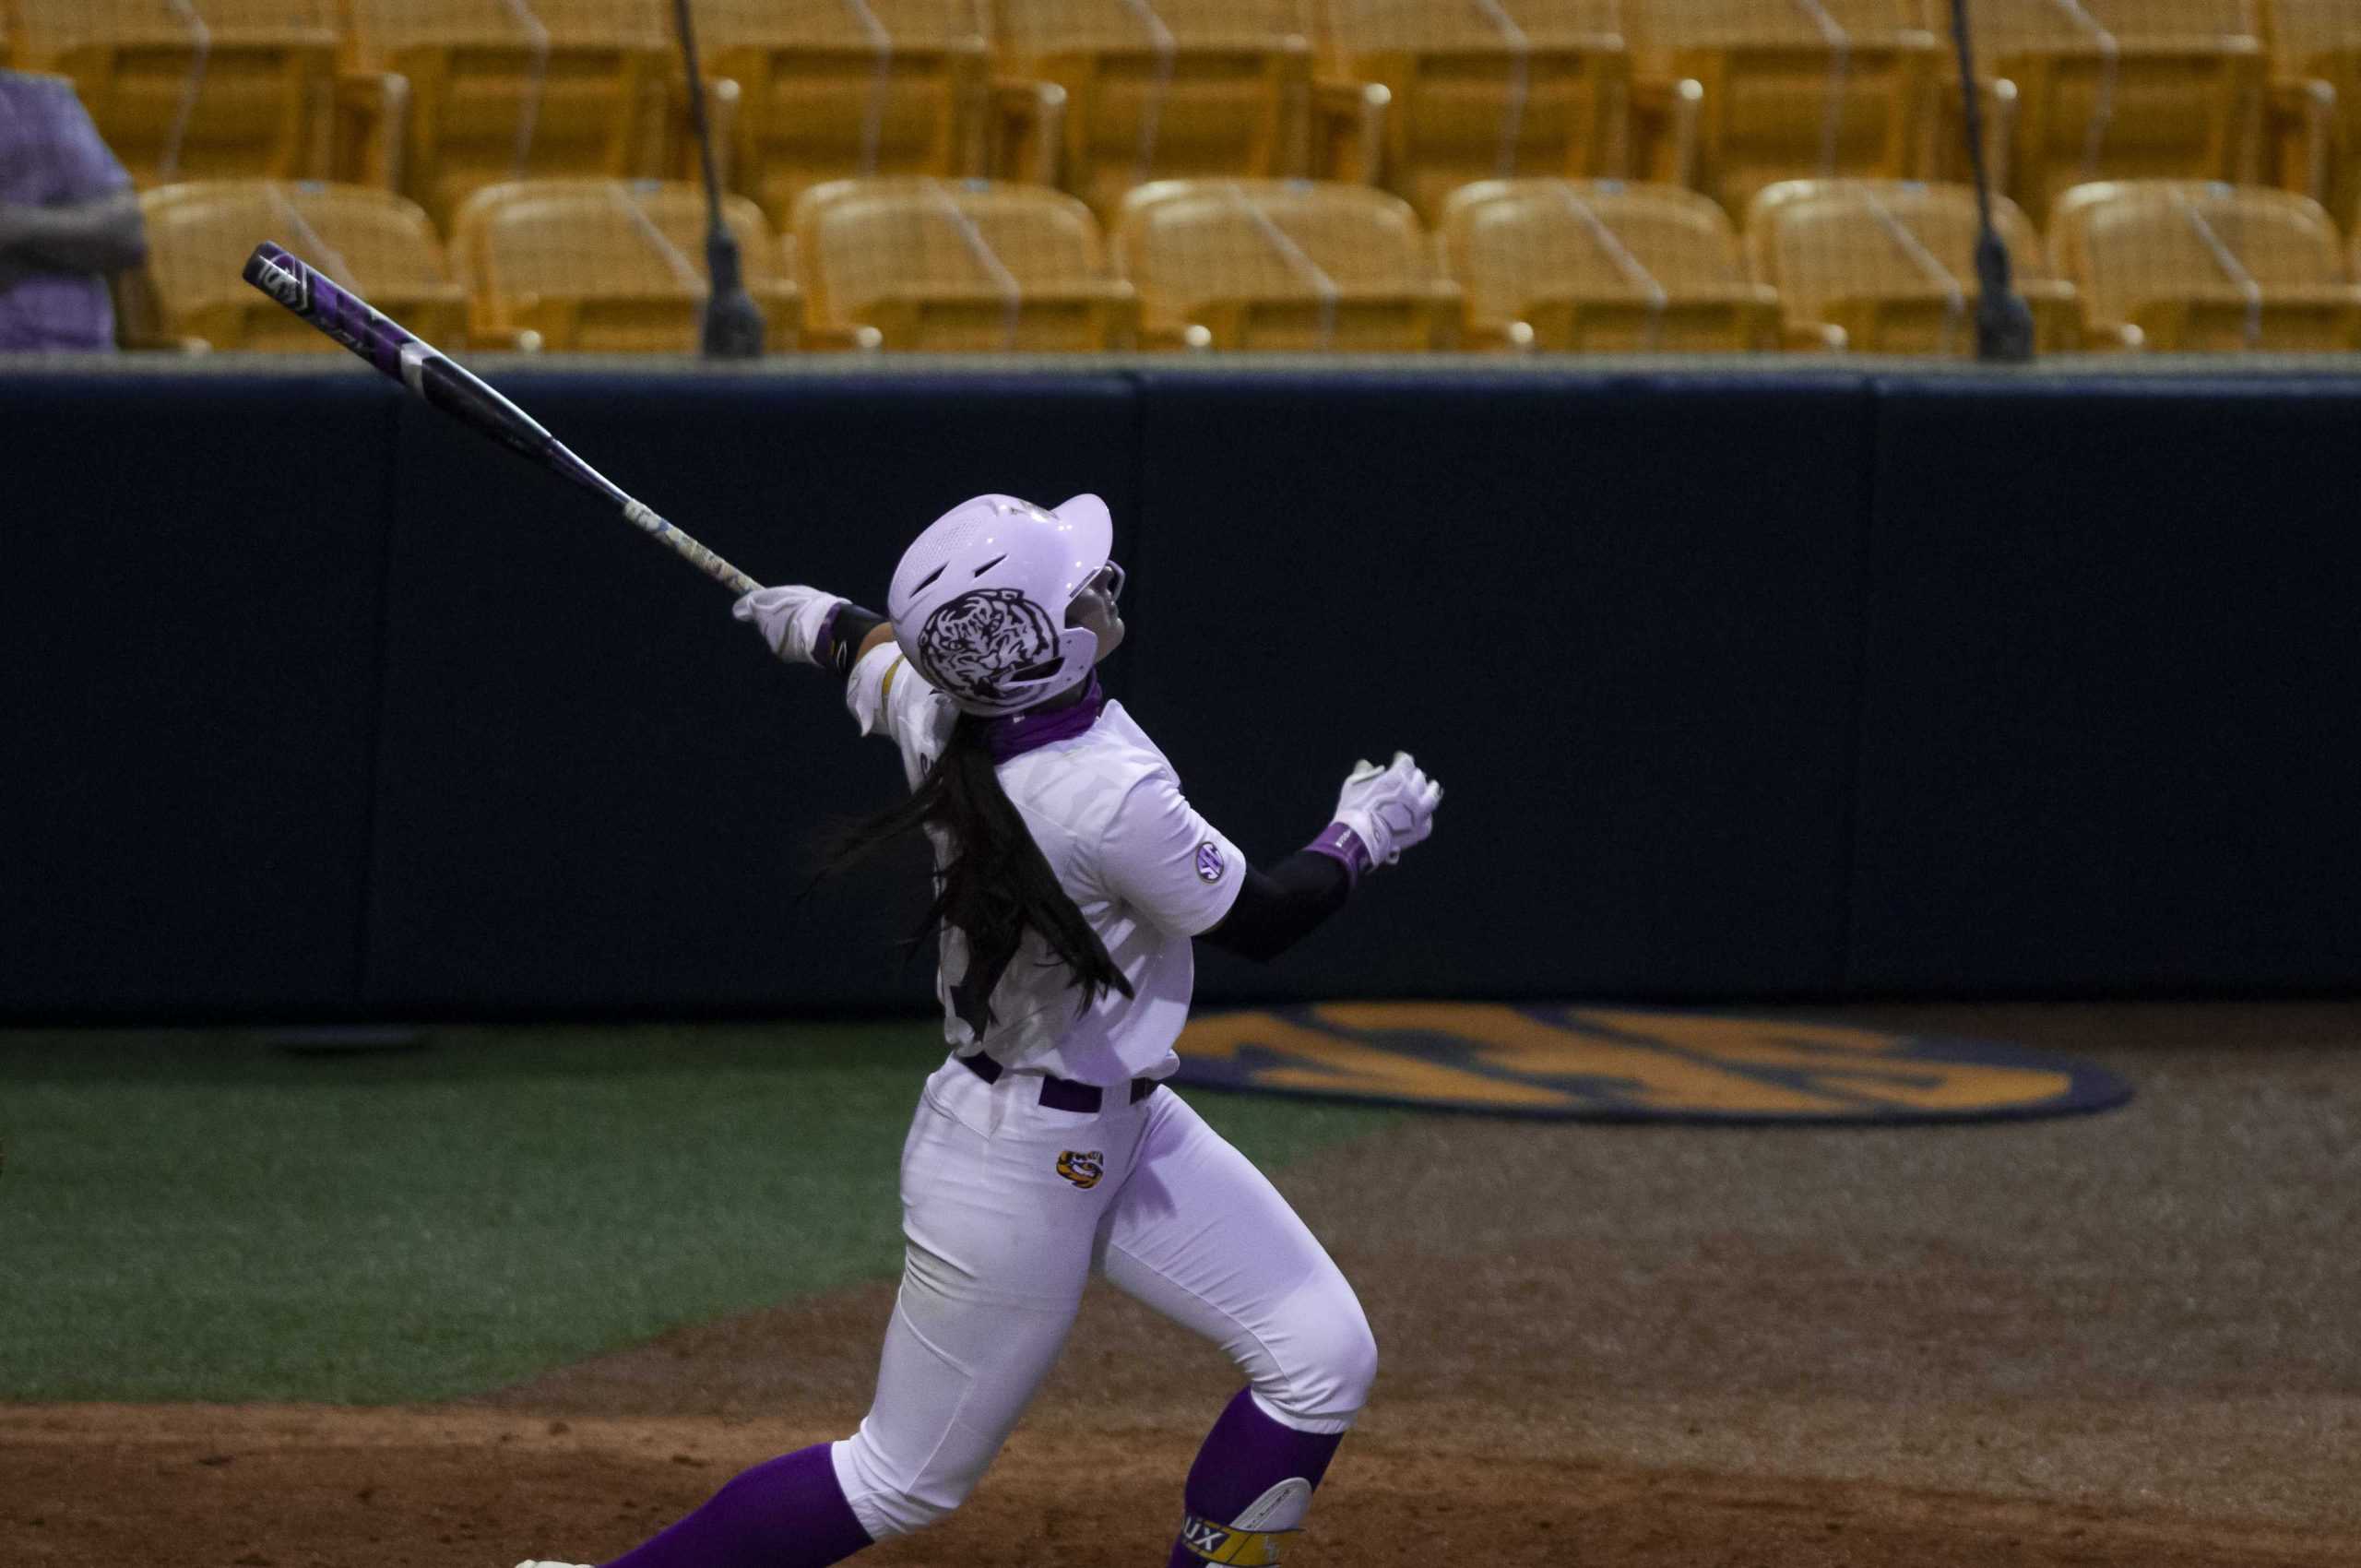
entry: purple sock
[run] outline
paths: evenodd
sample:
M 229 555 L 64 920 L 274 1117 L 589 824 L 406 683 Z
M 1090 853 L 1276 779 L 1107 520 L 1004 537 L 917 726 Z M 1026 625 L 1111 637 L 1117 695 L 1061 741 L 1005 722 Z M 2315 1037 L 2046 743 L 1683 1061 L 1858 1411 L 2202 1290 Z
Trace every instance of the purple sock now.
M 1254 1404 L 1250 1391 L 1241 1390 L 1215 1423 L 1188 1476 L 1184 1494 L 1186 1509 L 1192 1517 L 1217 1525 L 1229 1525 L 1275 1484 L 1299 1477 L 1316 1489 L 1342 1440 L 1342 1434 L 1314 1434 L 1295 1430 L 1272 1420 Z M 1183 1539 L 1175 1541 L 1169 1568 L 1202 1568 L 1204 1561 Z
M 649 1541 L 612 1562 L 607 1568 L 826 1568 L 872 1543 L 848 1504 L 835 1474 L 828 1444 L 821 1443 L 767 1461 L 736 1476 L 697 1510 Z

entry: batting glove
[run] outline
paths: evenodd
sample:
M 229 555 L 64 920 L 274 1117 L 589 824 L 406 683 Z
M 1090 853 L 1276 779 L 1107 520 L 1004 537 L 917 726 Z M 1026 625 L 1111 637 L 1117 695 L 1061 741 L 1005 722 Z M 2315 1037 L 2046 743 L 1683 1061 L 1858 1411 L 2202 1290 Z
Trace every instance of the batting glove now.
M 1434 812 L 1442 795 L 1442 789 L 1416 766 L 1409 754 L 1397 751 L 1390 766 L 1382 768 L 1367 760 L 1359 761 L 1343 787 L 1335 819 L 1358 835 L 1376 865 L 1397 862 L 1403 849 L 1424 841 L 1431 833 Z
M 732 612 L 736 620 L 753 624 L 777 657 L 787 662 L 818 665 L 818 648 L 823 634 L 837 610 L 848 601 L 808 587 L 789 585 L 757 588 L 737 600 Z

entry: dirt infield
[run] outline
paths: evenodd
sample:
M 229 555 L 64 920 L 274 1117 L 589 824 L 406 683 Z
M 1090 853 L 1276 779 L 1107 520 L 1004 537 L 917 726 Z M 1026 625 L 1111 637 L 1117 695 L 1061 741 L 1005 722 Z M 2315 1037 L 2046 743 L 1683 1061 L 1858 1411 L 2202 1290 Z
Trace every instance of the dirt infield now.
M 1614 1129 L 1433 1119 L 1314 1158 L 1281 1181 L 1361 1289 L 1384 1354 L 1376 1402 L 1345 1449 L 1291 1565 L 1739 1565 L 2361 1564 L 2361 1006 L 1859 1011 L 1855 1020 L 2074 1048 L 2132 1077 L 2141 1098 L 2110 1117 L 2015 1126 L 1879 1131 Z M 599 1561 L 647 1536 L 750 1462 L 849 1429 L 864 1404 L 891 1289 L 880 1285 L 696 1328 L 468 1404 L 430 1409 L 0 1407 L 0 1564 L 219 1568 L 504 1568 L 527 1554 Z M 1190 1454 L 1232 1385 L 1217 1357 L 1121 1299 L 1101 1293 L 1021 1432 L 968 1507 L 933 1532 L 867 1554 L 880 1566 L 1160 1563 Z

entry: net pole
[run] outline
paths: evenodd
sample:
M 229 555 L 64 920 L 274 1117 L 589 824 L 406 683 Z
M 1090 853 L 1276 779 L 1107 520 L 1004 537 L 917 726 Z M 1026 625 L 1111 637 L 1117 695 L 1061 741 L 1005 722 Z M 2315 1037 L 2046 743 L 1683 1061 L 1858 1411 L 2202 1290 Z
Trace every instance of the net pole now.
M 724 219 L 690 0 L 674 0 L 674 18 L 686 76 L 692 129 L 698 145 L 708 220 L 706 238 L 707 295 L 701 323 L 701 350 L 706 359 L 757 359 L 764 351 L 765 319 L 745 288 L 740 247 Z
M 1965 137 L 1978 213 L 1978 235 L 1975 258 L 1979 289 L 1975 325 L 1978 360 L 1995 362 L 2027 362 L 2034 357 L 2034 323 L 2030 308 L 2013 288 L 2010 255 L 1994 222 L 1976 77 L 1974 70 L 1967 0 L 1951 0 L 1952 20 L 1959 68 Z

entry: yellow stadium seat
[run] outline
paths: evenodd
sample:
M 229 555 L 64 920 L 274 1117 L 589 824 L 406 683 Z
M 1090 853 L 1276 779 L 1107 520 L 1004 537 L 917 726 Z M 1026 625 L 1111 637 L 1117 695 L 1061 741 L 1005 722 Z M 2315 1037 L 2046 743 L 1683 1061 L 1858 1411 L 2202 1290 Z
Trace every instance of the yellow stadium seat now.
M 1928 26 L 1924 0 L 1630 0 L 1644 123 L 1653 128 L 1641 166 L 1651 178 L 1694 185 L 1737 215 L 1765 184 L 1809 177 L 1911 178 L 1927 172 L 1932 153 L 1939 75 L 1952 56 Z M 1685 94 L 1695 94 L 1693 133 L 1668 117 Z
M 1417 352 L 1456 347 L 1461 303 L 1458 288 L 1439 275 L 1432 249 L 1407 202 L 1368 187 L 1316 181 L 1204 180 L 1157 182 L 1133 191 L 1124 201 L 1117 232 L 1118 258 L 1142 295 L 1145 332 L 1153 344 L 1222 349 Z
M 2361 5 L 2352 0 L 2268 0 L 2264 17 L 2277 136 L 2277 184 L 2312 196 L 2343 223 L 2361 224 Z
M 2300 351 L 2361 350 L 2361 289 L 2350 280 L 2334 225 L 2316 202 L 2294 193 L 2204 182 L 2095 182 L 2061 194 L 2052 212 L 2049 232 L 2061 267 L 2082 291 L 2087 334 L 2095 344 L 2169 351 L 2238 350 Z
M 1452 189 L 1473 181 L 1518 175 L 1622 175 L 1628 167 L 1631 62 L 1624 28 L 1625 0 L 1518 0 L 1489 6 L 1432 4 L 1430 0 L 1323 0 L 1326 61 L 1340 77 L 1381 84 L 1388 93 L 1381 184 L 1409 200 L 1426 221 L 1438 220 Z
M 1778 288 L 1792 346 L 1910 354 L 1970 354 L 1975 347 L 1975 315 L 1981 296 L 1974 260 L 1979 220 L 1973 187 L 1905 182 L 1795 181 L 1767 186 L 1750 203 L 1744 238 L 1754 275 Z M 2003 197 L 1994 200 L 1994 222 L 2011 253 L 2013 285 L 2034 312 L 2036 348 L 2050 352 L 2078 346 L 2075 290 L 2051 274 L 2038 237 L 2022 211 Z
M 1311 44 L 1299 0 L 998 0 L 1002 53 L 1012 72 L 1054 84 L 1065 96 L 1059 183 L 1110 220 L 1127 190 L 1155 179 L 1204 175 L 1262 176 L 1314 173 L 1315 151 L 1334 145 L 1321 127 L 1324 112 L 1354 113 L 1364 101 L 1353 89 L 1337 93 L 1315 88 Z
M 473 191 L 492 184 L 533 177 L 595 175 L 613 178 L 657 174 L 665 164 L 670 85 L 679 58 L 662 0 L 348 0 L 347 65 L 356 73 L 400 78 L 408 103 L 397 186 L 445 225 Z
M 333 0 L 205 0 L 199 5 L 160 0 L 14 0 L 16 58 L 20 66 L 70 77 L 107 143 L 141 186 L 210 177 L 300 178 L 330 173 L 336 117 L 338 31 Z
M 707 212 L 702 191 L 684 184 L 586 179 L 525 180 L 481 188 L 460 209 L 454 237 L 455 258 L 469 288 L 477 338 L 564 352 L 694 351 L 708 285 L 704 258 Z M 804 304 L 778 246 L 752 201 L 734 196 L 725 200 L 725 220 L 741 248 L 745 286 L 767 317 L 767 341 L 774 348 L 794 348 L 801 339 Z
M 2254 0 L 1976 0 L 1972 9 L 1976 72 L 1988 84 L 2006 80 L 2013 90 L 1995 99 L 2003 166 L 1993 171 L 1994 183 L 2030 210 L 2044 211 L 2069 186 L 2103 178 L 2168 177 L 2234 181 L 2254 166 L 2261 147 L 2265 68 Z
M 1778 349 L 1783 336 L 1776 291 L 1748 278 L 1734 225 L 1712 199 L 1678 187 L 1536 178 L 1476 183 L 1454 192 L 1445 205 L 1441 233 L 1446 267 L 1465 291 L 1470 339 L 1532 350 L 1608 351 L 1754 351 Z
M 120 288 L 122 335 L 128 345 L 305 351 L 338 349 L 334 341 L 242 280 L 242 267 L 258 242 L 275 241 L 424 339 L 455 349 L 463 346 L 468 304 L 425 214 L 412 203 L 384 191 L 332 184 L 219 180 L 151 188 L 140 196 L 148 244 L 148 261 Z
M 792 232 L 812 296 L 814 323 L 892 351 L 1121 350 L 1135 342 L 1140 304 L 1133 289 L 1111 272 L 1098 223 L 1083 202 L 1064 193 L 1032 185 L 896 177 L 832 183 L 808 190 L 797 202 Z
M 984 176 L 1001 160 L 1029 178 L 1050 178 L 1061 93 L 995 79 L 980 0 L 702 0 L 697 16 L 698 43 L 711 75 L 739 85 L 730 146 L 731 186 L 756 200 L 775 222 L 786 226 L 803 190 L 838 179 L 910 174 L 956 178 Z

